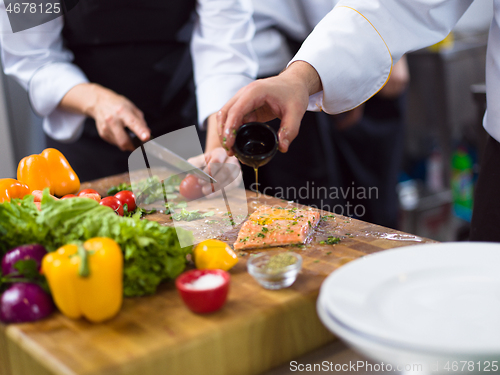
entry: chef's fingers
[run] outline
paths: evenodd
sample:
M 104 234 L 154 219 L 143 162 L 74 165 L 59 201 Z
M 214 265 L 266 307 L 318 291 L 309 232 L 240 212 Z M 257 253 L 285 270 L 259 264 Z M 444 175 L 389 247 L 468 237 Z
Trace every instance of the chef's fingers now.
M 142 112 L 135 107 L 131 104 L 133 108 L 127 108 L 124 106 L 120 108 L 117 113 L 118 116 L 126 127 L 130 129 L 140 139 L 144 142 L 150 139 L 151 133 L 144 119 Z
M 227 110 L 222 109 L 217 113 L 216 117 L 216 121 L 217 129 L 220 142 L 222 139 L 222 131 L 224 127 L 225 122 L 227 117 Z M 229 105 L 229 101 L 224 107 L 224 108 Z M 234 99 L 234 97 L 230 100 L 230 101 Z
M 194 161 L 191 163 L 199 168 L 203 168 L 204 172 L 217 179 L 214 174 L 218 172 L 218 165 L 225 162 L 227 155 L 226 151 L 222 148 L 218 147 L 211 151 L 188 160 L 189 161 Z M 202 179 L 199 179 L 199 184 L 203 186 L 204 185 L 208 185 L 212 182 Z M 214 167 L 213 163 L 218 163 L 214 171 Z
M 106 121 L 102 120 L 96 120 L 96 126 L 99 135 L 102 139 L 111 144 L 115 144 L 113 134 L 110 127 L 107 125 Z
M 222 196 L 221 191 L 223 188 L 225 191 L 229 191 L 243 185 L 242 184 L 243 181 L 241 173 L 235 174 L 236 169 L 233 168 L 229 169 L 224 169 L 224 177 L 218 176 L 217 179 L 218 183 L 214 184 L 214 193 L 212 189 L 212 185 L 207 185 L 202 187 L 202 191 L 207 198 L 210 199 L 217 198 Z M 230 173 L 226 174 L 227 171 L 230 171 Z
M 258 121 L 258 116 L 256 111 L 252 111 L 252 112 L 248 114 L 243 117 L 243 123 L 246 123 Z
M 264 105 L 266 97 L 262 91 L 262 80 L 253 82 L 240 90 L 221 110 L 225 119 L 223 133 L 222 144 L 228 151 L 229 156 L 235 155 L 231 150 L 234 143 L 234 136 L 237 130 L 243 123 L 243 118 L 250 113 Z
M 219 179 L 218 174 L 221 169 L 228 158 L 226 151 L 222 148 L 219 147 L 206 154 L 207 160 L 207 172 L 218 181 Z M 200 184 L 203 185 L 209 184 L 209 182 L 200 179 Z
M 301 122 L 304 112 L 297 106 L 292 105 L 287 107 L 282 118 L 280 128 L 278 135 L 279 141 L 279 150 L 284 153 L 287 152 L 290 144 L 296 137 L 298 135 Z
M 203 180 L 202 188 L 205 195 L 212 192 L 212 184 L 215 191 L 219 190 L 226 187 L 237 178 L 239 173 L 236 171 L 240 169 L 234 165 L 225 163 L 219 167 L 217 173 L 209 173 L 218 182 L 214 183 L 209 183 Z M 214 164 L 211 164 L 212 169 L 214 166 Z
M 204 154 L 200 154 L 200 155 L 190 158 L 187 161 L 193 165 L 198 168 L 204 168 L 207 164 L 206 160 L 207 156 Z
M 230 151 L 228 147 L 226 147 L 227 135 L 224 134 L 225 132 L 227 118 L 228 114 L 228 110 L 238 101 L 242 93 L 247 87 L 243 87 L 227 102 L 217 114 L 216 118 L 217 122 L 217 129 L 219 137 L 219 140 L 221 144 L 226 151 Z
M 114 115 L 110 115 L 102 119 L 96 121 L 96 126 L 100 137 L 105 140 L 105 141 L 118 147 L 123 151 L 133 151 L 133 146 L 130 139 L 123 129 L 123 125 Z M 124 133 L 120 135 L 120 129 Z
M 227 188 L 227 186 L 237 179 L 237 178 L 241 173 L 241 169 L 240 165 L 238 161 L 235 157 L 230 157 L 221 160 L 219 156 L 219 160 L 223 163 L 217 163 L 213 162 L 208 165 L 207 170 L 210 175 L 214 177 L 218 181 L 212 184 L 205 181 L 200 180 L 199 182 L 205 195 L 209 194 L 213 192 L 212 186 L 216 192 L 223 188 Z M 221 148 L 220 151 L 224 151 Z
M 220 189 L 225 187 L 236 179 L 241 173 L 241 168 L 238 162 L 235 164 L 230 162 L 231 163 L 225 163 L 221 165 L 218 171 L 214 176 L 218 183 L 214 184 L 216 189 Z
M 212 173 L 212 169 L 210 164 L 211 162 L 212 156 L 212 152 L 208 152 L 208 153 L 198 155 L 198 156 L 190 158 L 187 161 L 196 167 L 203 170 L 206 173 L 215 178 Z M 211 183 L 211 181 L 208 181 L 200 178 L 199 180 L 198 178 L 198 183 L 203 186 L 212 184 Z M 221 148 L 219 149 L 225 154 L 227 153 Z
M 124 128 L 124 124 L 115 117 L 109 117 L 106 121 L 109 128 L 112 134 L 113 138 L 113 143 L 117 146 L 123 151 L 133 151 L 134 147 L 132 142 L 130 138 L 127 134 Z

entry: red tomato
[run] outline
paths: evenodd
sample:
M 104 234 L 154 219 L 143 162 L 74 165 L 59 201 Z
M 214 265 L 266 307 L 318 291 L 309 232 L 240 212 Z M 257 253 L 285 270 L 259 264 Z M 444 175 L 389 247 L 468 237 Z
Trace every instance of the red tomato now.
M 125 191 L 121 191 L 114 195 L 115 199 L 116 198 L 120 201 L 123 206 L 127 203 L 127 208 L 129 212 L 133 211 L 136 209 L 136 205 L 135 196 L 132 191 L 123 190 Z
M 102 201 L 101 200 L 101 198 L 99 194 L 84 194 L 79 196 L 81 198 L 87 198 L 92 199 L 98 202 Z
M 101 200 L 101 197 L 97 191 L 93 189 L 84 189 L 78 193 L 78 197 L 84 197 L 95 200 L 98 202 L 102 201 Z
M 81 191 L 78 194 L 79 197 L 83 195 L 94 194 L 100 195 L 99 194 L 96 190 L 92 189 L 85 189 Z
M 124 213 L 123 206 L 119 200 L 117 198 L 113 197 L 104 197 L 100 202 L 100 204 L 106 206 L 110 207 L 114 210 L 117 215 L 123 216 Z
M 68 194 L 66 195 L 59 199 L 62 199 L 60 200 L 65 199 L 73 198 L 77 197 L 76 195 L 72 194 Z
M 199 183 L 197 177 L 193 175 L 188 174 L 182 181 L 179 188 L 180 194 L 186 198 L 191 200 L 199 198 L 203 196 L 202 187 Z

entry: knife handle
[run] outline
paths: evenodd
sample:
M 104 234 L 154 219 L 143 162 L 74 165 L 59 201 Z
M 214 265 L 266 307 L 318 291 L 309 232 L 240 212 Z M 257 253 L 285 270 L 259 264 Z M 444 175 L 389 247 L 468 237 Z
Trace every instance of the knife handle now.
M 134 147 L 137 148 L 142 146 L 143 144 L 143 143 L 139 137 L 129 129 L 126 129 L 126 131 L 131 140 Z

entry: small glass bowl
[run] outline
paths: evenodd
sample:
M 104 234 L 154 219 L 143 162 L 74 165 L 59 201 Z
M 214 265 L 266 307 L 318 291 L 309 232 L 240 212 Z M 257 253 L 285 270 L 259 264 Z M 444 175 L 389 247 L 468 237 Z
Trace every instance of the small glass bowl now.
M 292 265 L 286 266 L 280 269 L 270 271 L 266 269 L 266 265 L 272 256 L 279 254 L 281 252 L 267 252 L 252 256 L 251 256 L 247 263 L 248 272 L 253 276 L 260 285 L 267 289 L 271 289 L 273 290 L 285 288 L 291 286 L 295 281 L 302 266 L 302 258 L 299 254 L 292 252 L 285 252 L 295 258 L 296 262 Z

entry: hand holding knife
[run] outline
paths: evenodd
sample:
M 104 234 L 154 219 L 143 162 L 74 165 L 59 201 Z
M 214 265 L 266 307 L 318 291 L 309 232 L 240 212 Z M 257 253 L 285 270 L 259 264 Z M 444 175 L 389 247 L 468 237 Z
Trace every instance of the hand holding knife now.
M 217 183 L 217 181 L 211 176 L 193 165 L 183 158 L 167 148 L 158 143 L 154 139 L 144 143 L 132 132 L 128 131 L 130 137 L 135 147 L 141 147 L 146 164 L 146 165 L 150 171 L 148 155 L 152 155 L 172 167 L 179 171 L 194 174 L 201 179 L 210 183 Z

